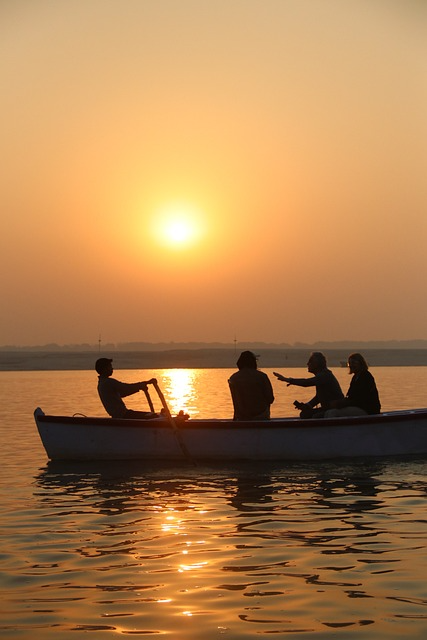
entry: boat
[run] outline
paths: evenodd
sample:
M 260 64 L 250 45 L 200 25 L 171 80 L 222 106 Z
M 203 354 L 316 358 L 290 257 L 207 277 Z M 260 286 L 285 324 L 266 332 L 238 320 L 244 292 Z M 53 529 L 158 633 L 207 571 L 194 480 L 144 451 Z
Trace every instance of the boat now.
M 268 420 L 236 421 L 229 419 L 187 419 L 173 418 L 168 414 L 150 419 L 120 419 L 95 417 L 46 415 L 40 407 L 33 412 L 42 443 L 50 460 L 115 460 L 190 461 L 194 463 L 201 461 L 281 461 L 343 459 L 359 457 L 416 455 L 427 454 L 427 408 L 386 412 L 375 415 L 323 419 L 276 418 Z

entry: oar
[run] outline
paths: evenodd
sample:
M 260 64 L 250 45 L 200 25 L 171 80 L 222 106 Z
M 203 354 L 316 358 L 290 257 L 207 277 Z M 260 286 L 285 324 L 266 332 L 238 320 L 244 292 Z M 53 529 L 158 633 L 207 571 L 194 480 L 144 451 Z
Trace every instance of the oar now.
M 164 410 L 164 413 L 168 420 L 171 426 L 176 438 L 180 448 L 185 458 L 195 464 L 194 458 L 192 459 L 184 442 L 181 434 L 171 414 L 168 406 L 164 396 L 162 392 L 159 387 L 157 380 L 153 381 L 153 385 L 157 392 L 162 405 Z
M 155 411 L 154 406 L 149 393 L 148 388 L 145 388 L 144 390 L 147 401 L 151 412 L 154 413 L 155 413 Z

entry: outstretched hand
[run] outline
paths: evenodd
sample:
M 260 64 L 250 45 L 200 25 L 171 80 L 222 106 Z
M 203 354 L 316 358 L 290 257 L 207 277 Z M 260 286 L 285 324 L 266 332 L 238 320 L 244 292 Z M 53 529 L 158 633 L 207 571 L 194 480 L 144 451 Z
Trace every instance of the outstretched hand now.
M 279 373 L 275 372 L 272 373 L 279 379 L 277 380 L 281 381 L 286 382 L 288 387 L 291 383 L 291 378 L 288 378 Z

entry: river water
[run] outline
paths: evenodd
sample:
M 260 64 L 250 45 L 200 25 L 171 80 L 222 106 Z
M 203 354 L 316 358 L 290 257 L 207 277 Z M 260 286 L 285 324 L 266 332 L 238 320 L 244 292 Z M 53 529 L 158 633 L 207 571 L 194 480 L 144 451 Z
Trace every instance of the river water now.
M 96 394 L 96 374 L 88 371 L 44 372 L 1 372 L 0 432 L 2 445 L 0 470 L 1 512 L 1 561 L 0 638 L 109 639 L 126 636 L 165 636 L 175 640 L 245 639 L 250 638 L 358 639 L 371 640 L 409 637 L 422 640 L 427 636 L 426 548 L 427 544 L 426 489 L 427 458 L 360 460 L 345 462 L 204 466 L 127 463 L 48 463 L 31 415 L 37 405 L 47 413 L 105 415 Z M 117 371 L 115 376 L 127 382 L 157 377 L 173 412 L 184 409 L 194 417 L 228 417 L 233 414 L 226 381 L 233 370 L 224 369 Z M 373 367 L 384 410 L 427 406 L 427 367 Z M 272 370 L 266 369 L 272 380 L 276 397 L 272 415 L 294 415 L 293 400 L 310 398 L 310 390 L 290 387 L 273 379 Z M 334 370 L 345 391 L 350 381 L 345 369 Z M 142 408 L 143 394 L 128 399 L 128 406 Z M 304 369 L 291 369 L 293 378 L 307 375 Z

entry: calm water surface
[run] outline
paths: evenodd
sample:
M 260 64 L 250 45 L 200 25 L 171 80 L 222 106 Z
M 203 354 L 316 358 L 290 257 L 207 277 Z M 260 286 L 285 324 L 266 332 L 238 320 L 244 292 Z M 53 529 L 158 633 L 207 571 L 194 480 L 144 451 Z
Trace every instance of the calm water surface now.
M 344 639 L 426 638 L 427 630 L 426 550 L 427 542 L 426 495 L 427 459 L 356 460 L 351 462 L 272 464 L 220 466 L 151 466 L 144 463 L 48 464 L 31 415 L 38 404 L 48 413 L 104 415 L 96 394 L 96 375 L 90 371 L 73 372 L 0 372 L 2 400 L 0 407 L 1 455 L 1 561 L 0 638 L 111 638 L 121 636 L 165 636 L 179 640 L 241 639 L 262 637 Z M 157 376 L 173 411 L 183 408 L 195 417 L 229 417 L 232 411 L 226 382 L 232 371 L 227 369 L 201 370 L 119 371 L 116 376 L 129 381 Z M 427 406 L 427 367 L 374 368 L 384 410 Z M 309 398 L 309 390 L 291 388 L 274 380 L 269 369 L 277 399 L 272 415 L 293 415 L 292 400 Z M 335 372 L 346 390 L 349 380 L 344 368 Z M 127 404 L 140 408 L 143 398 L 141 394 Z M 306 376 L 306 371 L 292 369 L 292 376 Z

